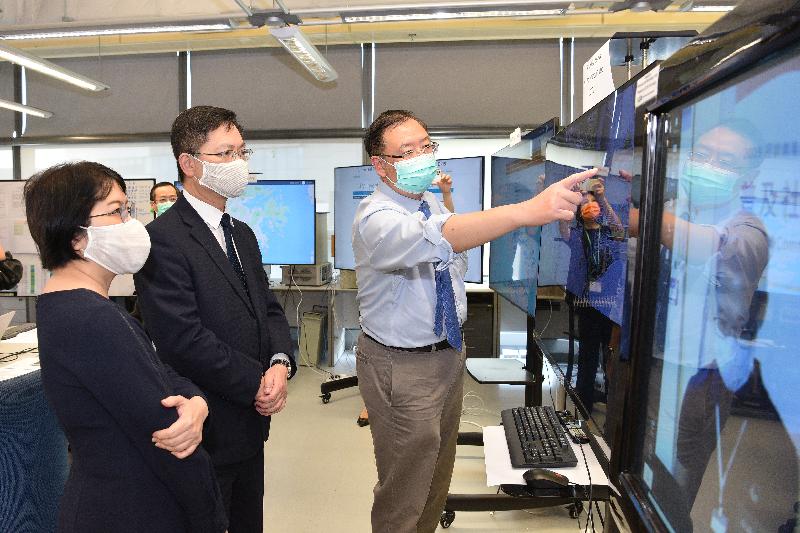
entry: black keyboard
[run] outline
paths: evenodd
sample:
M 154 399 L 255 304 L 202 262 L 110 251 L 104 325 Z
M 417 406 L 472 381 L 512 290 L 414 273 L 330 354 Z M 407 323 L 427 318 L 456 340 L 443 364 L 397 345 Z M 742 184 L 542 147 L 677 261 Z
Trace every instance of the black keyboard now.
M 512 466 L 516 468 L 557 467 L 569 467 L 577 465 L 577 459 L 569 443 L 569 439 L 559 421 L 552 407 L 548 406 L 514 408 L 502 411 L 501 415 L 510 454 Z
M 7 328 L 0 338 L 2 340 L 6 340 L 15 337 L 20 333 L 28 331 L 36 328 L 36 323 L 23 323 L 17 325 L 11 326 Z

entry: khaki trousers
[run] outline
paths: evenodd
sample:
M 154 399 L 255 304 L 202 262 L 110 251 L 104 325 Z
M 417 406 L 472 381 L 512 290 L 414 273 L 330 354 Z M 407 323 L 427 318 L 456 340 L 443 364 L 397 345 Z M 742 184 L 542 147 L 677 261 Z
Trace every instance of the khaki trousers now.
M 463 385 L 464 353 L 451 348 L 435 352 L 406 352 L 385 347 L 362 334 L 358 340 L 357 369 L 360 391 L 368 411 L 378 474 L 371 517 L 373 533 L 429 533 L 435 530 L 444 507 L 453 469 L 462 403 Z

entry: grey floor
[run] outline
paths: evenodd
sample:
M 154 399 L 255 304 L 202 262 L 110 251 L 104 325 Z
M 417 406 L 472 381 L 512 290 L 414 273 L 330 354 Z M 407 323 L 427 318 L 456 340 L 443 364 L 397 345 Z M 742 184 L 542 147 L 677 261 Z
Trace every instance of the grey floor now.
M 326 378 L 311 368 L 303 367 L 290 383 L 289 399 L 285 410 L 273 418 L 271 436 L 266 445 L 265 488 L 265 531 L 273 533 L 318 532 L 336 533 L 370 532 L 371 490 L 377 479 L 369 427 L 360 428 L 354 423 L 362 406 L 357 387 L 334 392 L 330 403 L 323 405 L 319 397 L 319 386 Z M 571 519 L 563 507 L 529 511 L 459 512 L 447 532 L 513 532 L 526 531 L 574 533 L 578 528 L 578 521 Z M 465 375 L 465 397 L 461 431 L 479 431 L 475 425 L 498 425 L 500 409 L 524 404 L 523 387 L 480 385 Z M 497 487 L 487 488 L 482 447 L 459 446 L 451 489 L 451 493 L 494 493 Z M 352 356 L 341 358 L 335 372 L 352 373 Z M 584 514 L 580 519 L 581 531 L 585 523 Z M 597 532 L 602 529 L 597 519 Z

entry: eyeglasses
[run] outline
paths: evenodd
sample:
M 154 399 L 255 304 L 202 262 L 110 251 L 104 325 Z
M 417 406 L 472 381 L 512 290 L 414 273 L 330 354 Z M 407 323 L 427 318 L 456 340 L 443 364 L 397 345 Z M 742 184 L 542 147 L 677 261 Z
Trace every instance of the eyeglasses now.
M 431 142 L 422 146 L 418 149 L 410 149 L 404 152 L 400 155 L 382 154 L 378 154 L 379 156 L 395 158 L 396 159 L 409 159 L 419 154 L 428 154 L 435 153 L 439 146 L 439 142 Z
M 191 155 L 197 156 L 198 155 L 212 156 L 216 157 L 221 158 L 227 161 L 231 161 L 237 159 L 241 159 L 245 161 L 249 160 L 253 153 L 253 149 L 249 149 L 235 150 L 231 149 L 216 153 L 212 153 L 194 152 Z
M 738 173 L 753 167 L 746 163 L 742 163 L 741 161 L 729 156 L 723 154 L 715 156 L 714 154 L 704 151 L 698 150 L 689 152 L 689 159 L 695 163 L 706 164 L 710 164 L 714 160 L 715 166 L 722 170 L 733 173 Z
M 127 204 L 129 205 L 119 207 L 111 212 L 94 215 L 90 215 L 89 218 L 92 218 L 108 216 L 116 216 L 120 218 L 122 222 L 125 222 L 132 217 L 133 213 L 135 209 L 132 203 Z

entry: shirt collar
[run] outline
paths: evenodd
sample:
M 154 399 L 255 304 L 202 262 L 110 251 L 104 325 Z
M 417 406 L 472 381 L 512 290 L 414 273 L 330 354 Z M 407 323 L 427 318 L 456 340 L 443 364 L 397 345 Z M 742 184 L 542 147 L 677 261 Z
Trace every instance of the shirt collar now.
M 430 205 L 430 201 L 424 192 L 422 198 L 418 200 L 400 194 L 387 185 L 383 180 L 379 180 L 377 190 L 410 212 L 418 211 L 423 200 L 427 200 Z
M 209 204 L 191 195 L 184 189 L 183 194 L 189 203 L 208 226 L 216 230 L 220 227 L 222 217 L 224 212 Z

